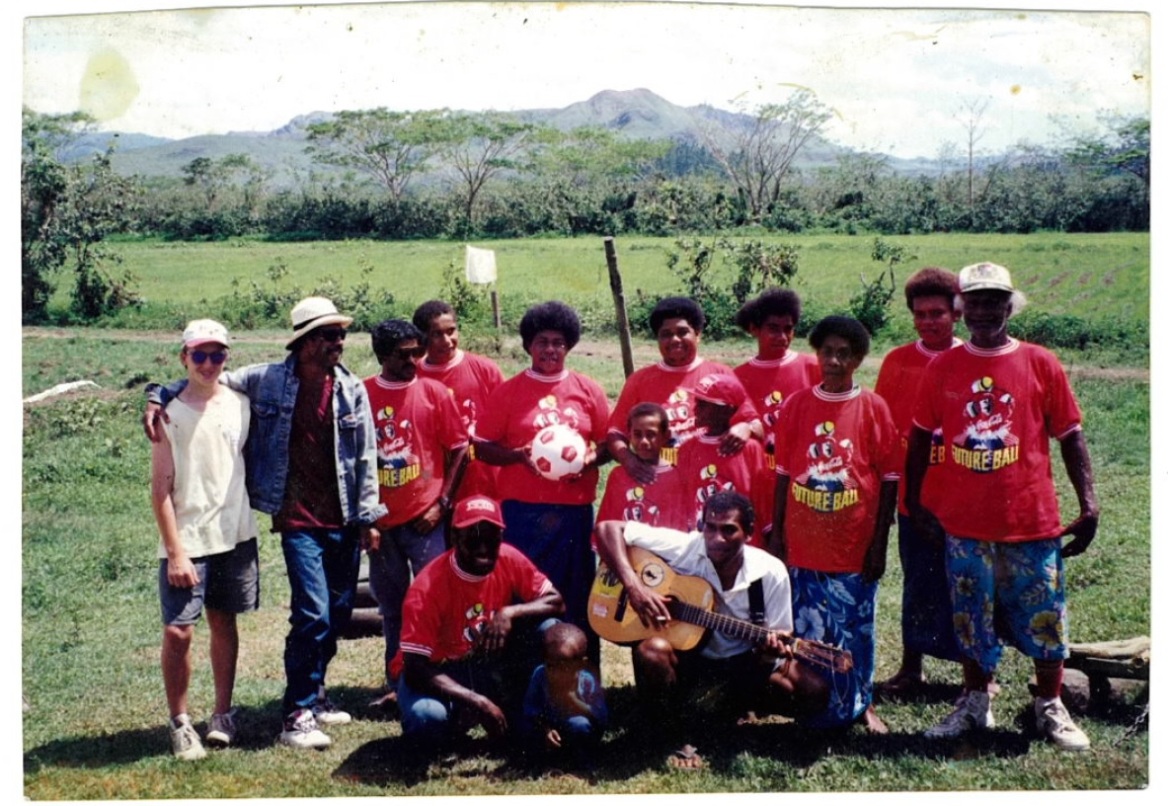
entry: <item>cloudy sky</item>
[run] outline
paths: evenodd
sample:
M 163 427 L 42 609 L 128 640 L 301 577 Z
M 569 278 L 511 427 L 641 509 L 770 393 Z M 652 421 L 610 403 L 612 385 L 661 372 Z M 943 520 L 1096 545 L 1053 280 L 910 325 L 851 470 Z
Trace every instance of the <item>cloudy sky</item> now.
M 262 6 L 192 10 L 154 11 L 166 3 L 125 0 L 19 0 L 23 17 L 23 103 L 42 113 L 87 110 L 107 129 L 173 136 L 278 128 L 300 113 L 376 107 L 494 109 L 562 107 L 606 89 L 648 88 L 675 104 L 732 108 L 782 100 L 797 86 L 810 89 L 835 113 L 826 134 L 840 144 L 907 157 L 934 157 L 944 141 L 962 142 L 970 106 L 985 104 L 983 150 L 996 151 L 1019 142 L 1050 143 L 1070 128 L 1095 128 L 1100 111 L 1148 115 L 1150 102 L 1150 20 L 1138 2 L 1124 3 L 1127 12 L 1083 12 L 1026 2 L 1027 12 L 983 6 L 983 10 L 795 7 L 718 3 L 558 3 L 395 2 L 372 5 Z

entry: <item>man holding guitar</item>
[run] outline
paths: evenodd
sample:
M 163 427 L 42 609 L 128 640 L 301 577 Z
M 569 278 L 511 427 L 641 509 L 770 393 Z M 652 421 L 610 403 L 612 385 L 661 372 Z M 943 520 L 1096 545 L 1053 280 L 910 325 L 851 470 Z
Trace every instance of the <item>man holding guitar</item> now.
M 607 568 L 600 573 L 589 607 L 590 624 L 601 635 L 623 643 L 637 639 L 632 653 L 637 689 L 658 735 L 677 735 L 667 728 L 677 717 L 687 696 L 717 685 L 724 685 L 740 715 L 748 710 L 799 717 L 819 712 L 828 702 L 828 683 L 814 668 L 815 663 L 847 669 L 848 657 L 832 653 L 832 648 L 793 639 L 790 587 L 786 567 L 775 557 L 746 543 L 754 524 L 754 511 L 748 499 L 737 492 L 719 492 L 707 499 L 700 531 L 688 533 L 631 522 L 601 521 L 596 528 L 598 554 Z M 684 589 L 671 590 L 670 583 L 688 576 L 703 579 L 713 592 L 711 602 L 690 602 Z M 691 619 L 712 628 L 704 645 L 690 649 L 694 642 L 677 637 Z M 670 759 L 678 767 L 701 767 L 701 760 L 688 744 Z M 602 596 L 606 573 L 613 584 L 606 589 L 621 592 L 610 600 Z M 713 609 L 700 617 L 689 611 L 704 611 L 711 604 Z M 637 549 L 653 553 L 647 563 Z

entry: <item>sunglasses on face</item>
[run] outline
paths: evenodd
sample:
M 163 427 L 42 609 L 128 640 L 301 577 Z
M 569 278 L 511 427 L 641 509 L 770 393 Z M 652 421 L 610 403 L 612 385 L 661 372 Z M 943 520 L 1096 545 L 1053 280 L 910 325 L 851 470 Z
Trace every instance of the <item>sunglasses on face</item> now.
M 196 349 L 187 353 L 189 357 L 196 365 L 202 364 L 208 360 L 214 365 L 220 365 L 224 363 L 227 357 L 227 351 L 223 350 L 219 350 L 211 352 Z
M 342 328 L 322 328 L 316 332 L 320 339 L 329 342 L 343 341 L 347 335 L 347 331 Z
M 395 355 L 401 360 L 418 359 L 424 357 L 426 354 L 426 348 L 421 346 L 409 349 L 401 348 L 395 349 Z

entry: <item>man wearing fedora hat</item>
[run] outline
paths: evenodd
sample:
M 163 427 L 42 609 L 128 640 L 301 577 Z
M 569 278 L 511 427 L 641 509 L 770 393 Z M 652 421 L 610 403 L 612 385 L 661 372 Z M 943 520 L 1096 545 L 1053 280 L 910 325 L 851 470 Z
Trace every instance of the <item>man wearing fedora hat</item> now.
M 272 515 L 272 530 L 280 534 L 291 590 L 290 630 L 285 643 L 286 687 L 283 702 L 285 720 L 279 741 L 292 747 L 323 748 L 332 742 L 318 725 L 345 724 L 351 717 L 330 703 L 324 688 L 327 667 L 337 650 L 337 637 L 349 620 L 353 607 L 361 548 L 376 549 L 381 538 L 374 524 L 388 512 L 380 502 L 376 470 L 376 447 L 368 396 L 363 382 L 340 363 L 350 318 L 339 313 L 331 300 L 308 296 L 290 311 L 293 333 L 286 346 L 289 355 L 284 361 L 250 366 L 223 375 L 224 382 L 251 399 L 252 432 L 245 451 L 247 486 L 253 507 Z M 182 382 L 163 389 L 152 384 L 147 390 L 151 404 L 165 404 L 182 388 Z M 148 405 L 144 420 L 147 435 L 154 441 L 159 406 Z
M 1099 511 L 1080 410 L 1062 366 L 1051 352 L 1009 336 L 1008 321 L 1023 301 L 1005 267 L 986 262 L 963 267 L 957 277 L 970 341 L 939 354 L 928 364 L 920 384 L 907 451 L 905 505 L 922 533 L 943 536 L 955 636 L 962 656 L 964 690 L 952 713 L 925 734 L 929 738 L 955 737 L 971 730 L 994 727 L 988 688 L 1007 641 L 1034 661 L 1036 682 L 1034 721 L 1038 732 L 1062 750 L 1086 750 L 1090 739 L 1075 725 L 1060 698 L 1064 659 L 1069 656 L 1063 559 L 1085 552 L 1096 534 Z M 1062 459 L 1079 504 L 1079 517 L 1062 525 L 1049 458 L 1051 439 L 1058 440 Z M 927 509 L 920 500 L 925 472 L 942 477 Z M 929 457 L 934 429 L 943 432 L 944 462 L 930 466 Z

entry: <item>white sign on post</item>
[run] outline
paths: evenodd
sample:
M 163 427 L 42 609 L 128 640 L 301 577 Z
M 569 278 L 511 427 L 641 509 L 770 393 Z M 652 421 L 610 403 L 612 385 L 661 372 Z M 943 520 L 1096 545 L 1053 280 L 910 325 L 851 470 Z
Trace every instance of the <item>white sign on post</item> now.
M 495 282 L 497 276 L 495 254 L 493 250 L 477 248 L 466 245 L 466 280 L 473 284 L 489 284 Z

